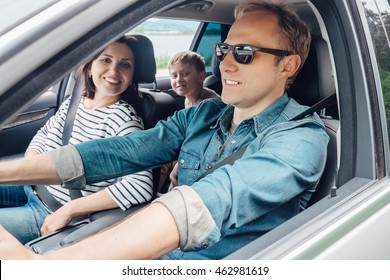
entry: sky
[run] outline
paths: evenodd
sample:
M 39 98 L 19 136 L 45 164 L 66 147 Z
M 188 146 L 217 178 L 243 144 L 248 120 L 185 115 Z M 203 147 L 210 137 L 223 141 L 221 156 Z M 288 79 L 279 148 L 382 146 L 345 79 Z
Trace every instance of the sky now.
M 367 4 L 366 6 L 371 10 L 378 12 L 377 11 L 377 7 L 375 3 L 376 2 L 380 10 L 382 11 L 386 10 L 386 11 L 390 12 L 390 9 L 389 0 L 362 0 L 362 2 L 366 2 Z

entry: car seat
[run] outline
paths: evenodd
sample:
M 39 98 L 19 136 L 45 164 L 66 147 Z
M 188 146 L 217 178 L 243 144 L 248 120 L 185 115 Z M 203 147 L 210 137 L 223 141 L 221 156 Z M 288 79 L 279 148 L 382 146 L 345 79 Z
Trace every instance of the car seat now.
M 220 95 L 221 95 L 222 90 L 221 75 L 219 67 L 219 61 L 216 57 L 214 52 L 212 57 L 211 64 L 211 71 L 212 71 L 211 75 L 208 75 L 204 81 L 204 87 L 208 88 L 213 90 Z
M 136 64 L 139 68 L 137 78 L 140 85 L 139 90 L 141 94 L 141 99 L 136 103 L 133 106 L 137 113 L 142 119 L 144 123 L 144 128 L 147 129 L 154 127 L 158 121 L 166 119 L 179 109 L 176 101 L 172 96 L 155 88 L 151 89 L 142 86 L 142 84 L 152 83 L 156 83 L 156 64 L 153 45 L 149 38 L 143 35 L 135 34 L 134 36 L 139 42 L 134 50 L 134 54 L 139 63 Z M 160 167 L 153 169 L 153 173 L 154 195 L 156 195 L 159 183 L 160 173 Z
M 328 46 L 324 39 L 320 37 L 313 37 L 310 51 L 307 59 L 303 67 L 297 76 L 295 81 L 288 90 L 288 95 L 301 104 L 311 106 L 331 95 L 335 94 L 335 85 Z M 331 107 L 318 112 L 325 125 L 326 131 L 329 137 L 329 142 L 327 148 L 327 157 L 325 169 L 315 191 L 308 203 L 307 208 L 329 194 L 332 187 L 336 186 L 338 165 L 337 155 L 337 132 L 339 127 L 338 112 L 337 105 Z
M 135 34 L 134 36 L 139 42 L 134 50 L 134 54 L 139 63 L 137 63 L 137 67 L 139 67 L 137 74 L 138 83 L 140 84 L 139 90 L 142 95 L 139 103 L 134 105 L 136 111 L 143 120 L 145 129 L 154 127 L 159 120 L 165 120 L 175 112 L 178 108 L 176 103 L 170 95 L 155 89 L 149 89 L 141 86 L 144 84 L 156 82 L 156 64 L 153 45 L 149 38 L 143 35 Z

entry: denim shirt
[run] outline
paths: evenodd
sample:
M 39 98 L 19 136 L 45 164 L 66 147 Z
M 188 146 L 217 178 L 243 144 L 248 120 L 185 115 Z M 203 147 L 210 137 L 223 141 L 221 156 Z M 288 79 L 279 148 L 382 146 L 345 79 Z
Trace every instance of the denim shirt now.
M 204 100 L 200 105 L 176 112 L 168 121 L 161 121 L 152 129 L 133 133 L 127 136 L 82 143 L 75 146 L 82 160 L 85 174 L 75 173 L 61 175 L 60 169 L 69 170 L 64 156 L 55 160 L 65 188 L 77 188 L 80 182 L 88 184 L 159 166 L 165 163 L 178 159 L 179 169 L 178 184 L 188 186 L 191 190 L 201 202 L 200 211 L 212 221 L 209 231 L 204 234 L 190 246 L 182 246 L 168 255 L 173 259 L 220 259 L 247 244 L 295 215 L 304 209 L 321 176 L 325 165 L 328 137 L 320 118 L 315 114 L 298 121 L 288 121 L 306 109 L 285 94 L 260 113 L 240 123 L 232 136 L 228 140 L 228 133 L 233 114 L 233 107 L 226 105 L 219 99 Z M 195 180 L 208 169 L 244 145 L 248 145 L 244 155 L 232 165 L 225 165 L 199 181 Z M 184 227 L 190 236 L 203 221 L 192 222 L 191 219 L 196 219 L 196 209 L 188 210 L 184 204 L 178 211 L 192 213 L 185 221 L 175 218 L 178 225 L 181 239 L 185 239 L 179 227 Z M 175 200 L 169 201 L 169 193 L 162 198 L 162 203 L 175 204 Z M 184 195 L 172 196 L 176 199 Z M 182 204 L 176 200 L 178 205 Z

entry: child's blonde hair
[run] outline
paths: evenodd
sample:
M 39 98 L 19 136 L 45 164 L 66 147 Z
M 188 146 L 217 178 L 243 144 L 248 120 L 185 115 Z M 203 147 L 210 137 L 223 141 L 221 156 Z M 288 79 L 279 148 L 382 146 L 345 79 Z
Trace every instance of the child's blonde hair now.
M 205 72 L 205 61 L 203 57 L 197 53 L 192 51 L 182 51 L 173 56 L 170 60 L 168 64 L 168 68 L 175 64 L 182 63 L 186 63 L 190 65 L 195 65 L 196 69 L 200 72 Z

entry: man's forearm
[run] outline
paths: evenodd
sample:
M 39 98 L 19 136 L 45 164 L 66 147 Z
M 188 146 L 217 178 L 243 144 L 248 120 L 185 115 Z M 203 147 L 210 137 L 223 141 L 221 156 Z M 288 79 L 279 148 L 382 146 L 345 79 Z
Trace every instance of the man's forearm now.
M 61 180 L 59 177 L 54 164 L 51 158 L 45 154 L 24 158 L 12 161 L 0 162 L 0 185 L 9 185 L 42 184 L 61 184 Z
M 76 244 L 43 256 L 46 259 L 119 259 L 156 259 L 175 249 L 179 246 L 179 234 L 174 220 L 168 209 L 163 205 L 159 203 L 155 203 L 143 209 L 121 223 L 101 233 L 99 233 Z

